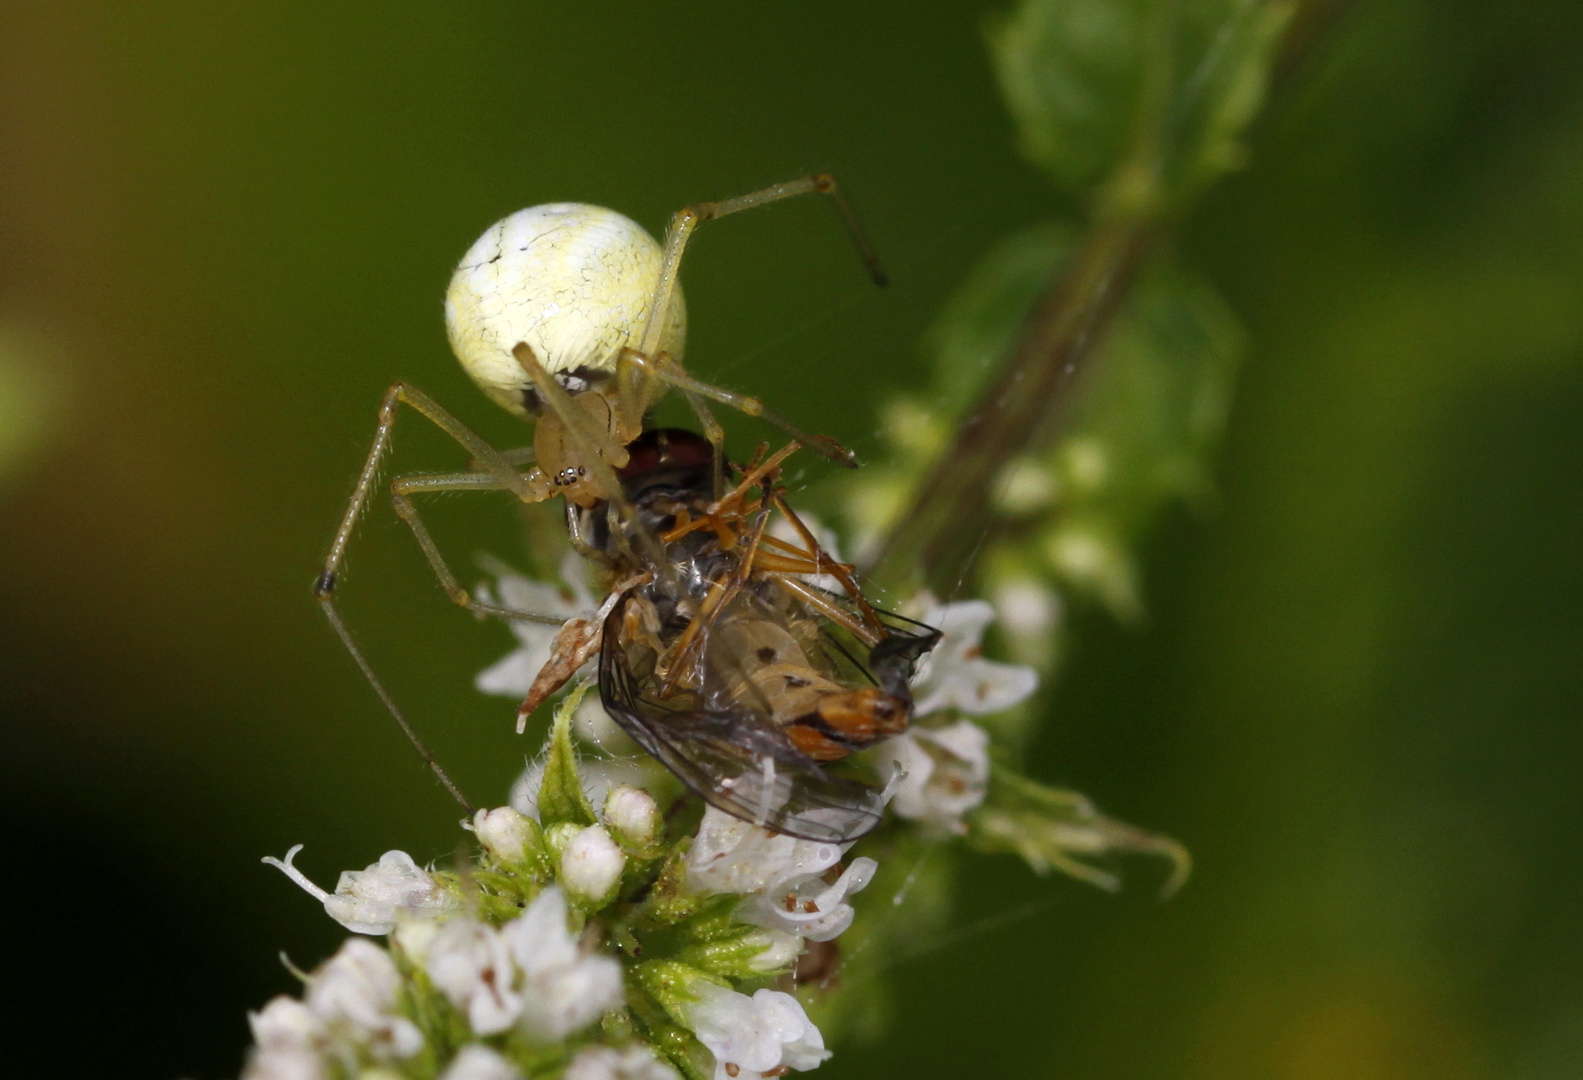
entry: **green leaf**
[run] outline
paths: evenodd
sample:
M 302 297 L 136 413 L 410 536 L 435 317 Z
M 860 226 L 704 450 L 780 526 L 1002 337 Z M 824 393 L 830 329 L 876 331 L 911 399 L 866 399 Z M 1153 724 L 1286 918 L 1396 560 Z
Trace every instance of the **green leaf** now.
M 1057 223 L 1047 223 L 1028 228 L 996 244 L 975 266 L 941 312 L 924 342 L 935 358 L 934 398 L 949 408 L 966 409 L 976 399 L 986 383 L 999 371 L 1035 300 L 1071 250 L 1071 229 Z
M 989 29 L 989 41 L 1002 93 L 1018 125 L 1022 152 L 1064 186 L 1081 191 L 1094 187 L 1114 170 L 1126 152 L 1142 90 L 1144 41 L 1150 0 L 1029 0 Z
M 1275 48 L 1292 11 L 1291 0 L 1028 0 L 990 29 L 990 45 L 1003 95 L 1017 122 L 1022 153 L 1068 189 L 1083 195 L 1111 181 L 1135 196 L 1180 201 L 1243 160 L 1241 134 L 1262 103 Z
M 564 823 L 585 826 L 595 824 L 597 819 L 582 786 L 571 736 L 572 716 L 591 683 L 583 680 L 572 690 L 556 709 L 548 741 L 548 753 L 538 798 L 540 822 L 545 829 Z
M 1139 284 L 1116 320 L 1074 407 L 1071 426 L 1048 460 L 1060 490 L 1062 515 L 1088 514 L 1103 517 L 1107 531 L 1130 543 L 1151 523 L 1162 505 L 1171 498 L 1206 499 L 1212 489 L 1208 462 L 1224 426 L 1237 367 L 1245 350 L 1245 338 L 1232 312 L 1205 278 L 1182 267 L 1156 266 Z

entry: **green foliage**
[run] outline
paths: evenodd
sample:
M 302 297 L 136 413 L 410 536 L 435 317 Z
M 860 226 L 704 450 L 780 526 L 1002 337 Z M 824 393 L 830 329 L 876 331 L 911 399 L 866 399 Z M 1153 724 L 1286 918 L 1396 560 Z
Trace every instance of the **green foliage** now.
M 1137 621 L 1145 610 L 1133 549 L 1163 506 L 1174 498 L 1203 503 L 1211 493 L 1209 462 L 1221 430 L 1243 341 L 1234 317 L 1202 274 L 1161 257 L 1163 227 L 1207 182 L 1242 161 L 1242 135 L 1262 102 L 1276 45 L 1292 11 L 1289 2 L 1029 0 L 997 24 L 989 34 L 999 76 L 1026 154 L 1071 193 L 1088 202 L 1089 230 L 1122 230 L 1143 253 L 1141 267 L 1128 264 L 1130 245 L 1089 245 L 1080 222 L 1056 220 L 1027 228 L 991 248 L 947 305 L 925 341 L 934 369 L 928 399 L 902 398 L 885 411 L 892 458 L 855 481 L 847 509 L 868 553 L 925 491 L 938 490 L 941 471 L 981 468 L 988 514 L 938 514 L 923 527 L 944 530 L 982 529 L 975 574 L 986 591 L 1038 582 L 1100 600 L 1119 620 Z M 1012 361 L 1031 386 L 1038 365 L 1073 363 L 1078 373 L 1028 430 L 1016 429 L 1021 450 L 1010 459 L 981 466 L 952 444 L 968 417 L 991 425 L 1010 404 L 983 397 Z M 1047 628 L 1032 627 L 1012 646 L 1020 657 L 1053 669 L 1057 641 Z M 1048 357 L 1018 349 L 1036 320 L 1073 328 Z
M 1061 185 L 1081 195 L 1108 184 L 1121 199 L 1148 193 L 1126 189 L 1141 180 L 1174 202 L 1188 198 L 1217 175 L 1243 162 L 1242 133 L 1262 102 L 1274 49 L 1294 5 L 1252 0 L 1031 0 L 992 28 L 989 37 L 1002 92 L 1018 124 L 1022 151 Z
M 556 709 L 549 739 L 546 764 L 538 797 L 540 820 L 546 829 L 561 824 L 584 826 L 593 825 L 597 820 L 579 779 L 576 753 L 572 740 L 572 717 L 591 684 L 583 682 L 573 689 Z

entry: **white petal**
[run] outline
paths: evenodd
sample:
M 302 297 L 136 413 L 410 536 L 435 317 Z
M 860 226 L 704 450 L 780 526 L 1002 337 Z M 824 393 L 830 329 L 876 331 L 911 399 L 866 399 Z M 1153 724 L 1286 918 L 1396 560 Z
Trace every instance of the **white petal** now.
M 851 905 L 845 902 L 847 896 L 862 890 L 871 879 L 878 864 L 872 859 L 861 856 L 854 861 L 834 883 L 826 884 L 817 876 L 777 886 L 760 895 L 754 903 L 745 907 L 739 916 L 757 925 L 820 942 L 832 940 L 850 926 L 855 914 Z
M 614 957 L 582 953 L 567 927 L 568 908 L 565 896 L 557 886 L 544 890 L 521 916 L 507 924 L 500 931 L 523 974 L 521 1023 L 531 1036 L 546 1040 L 557 1040 L 585 1027 L 625 1001 L 620 964 Z
M 470 919 L 458 918 L 442 924 L 427 948 L 424 966 L 435 986 L 459 1009 L 465 1013 L 474 1032 L 483 1036 L 504 1031 L 514 1023 L 522 1008 L 521 995 L 515 990 L 516 976 L 509 948 L 498 931 Z
M 596 824 L 581 829 L 567 842 L 561 854 L 560 865 L 562 884 L 571 896 L 590 909 L 601 906 L 614 897 L 626 864 L 625 854 L 603 826 Z
M 241 1075 L 243 1080 L 325 1080 L 329 1075 L 324 1061 L 319 1053 L 304 1049 L 261 1049 L 253 1053 Z
M 801 1070 L 813 1068 L 830 1055 L 824 1048 L 821 1033 L 807 1018 L 800 1004 L 789 994 L 762 988 L 752 998 L 713 984 L 700 983 L 694 990 L 698 1002 L 692 1007 L 689 1019 L 697 1037 L 716 1056 L 716 1080 L 728 1080 L 734 1067 L 738 1075 L 746 1071 L 762 1073 L 772 1071 L 782 1065 Z
M 515 1065 L 494 1050 L 481 1044 L 474 1043 L 464 1046 L 459 1050 L 449 1066 L 440 1074 L 439 1080 L 520 1080 L 522 1075 Z
M 255 1043 L 262 1049 L 290 1050 L 312 1048 L 320 1032 L 319 1022 L 307 1004 L 282 994 L 271 1000 L 259 1013 L 249 1013 L 248 1018 Z
M 563 1080 L 681 1080 L 673 1067 L 659 1059 L 649 1047 L 638 1044 L 618 1050 L 603 1046 L 590 1046 L 579 1053 L 570 1064 L 563 1075 Z
M 710 807 L 706 811 L 688 857 L 687 887 L 704 895 L 756 893 L 783 882 L 820 873 L 839 862 L 843 853 L 842 847 L 834 844 L 799 839 L 768 831 Z

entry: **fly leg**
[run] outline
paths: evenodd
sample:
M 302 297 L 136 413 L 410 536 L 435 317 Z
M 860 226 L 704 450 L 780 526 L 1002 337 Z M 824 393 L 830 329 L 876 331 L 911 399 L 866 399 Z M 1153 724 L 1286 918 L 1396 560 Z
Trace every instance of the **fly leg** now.
M 888 636 L 889 631 L 875 613 L 853 578 L 849 567 L 828 557 L 806 525 L 787 503 L 780 492 L 771 493 L 772 501 L 798 533 L 815 560 L 827 568 L 818 572 L 825 572 L 836 578 L 863 616 L 865 622 L 879 632 L 882 637 Z
M 586 618 L 576 617 L 566 620 L 552 644 L 550 657 L 538 673 L 517 713 L 516 732 L 522 734 L 530 715 L 549 697 L 563 687 L 590 658 L 601 649 L 604 624 L 618 602 L 633 588 L 649 580 L 648 574 L 634 576 L 616 586 L 596 613 Z

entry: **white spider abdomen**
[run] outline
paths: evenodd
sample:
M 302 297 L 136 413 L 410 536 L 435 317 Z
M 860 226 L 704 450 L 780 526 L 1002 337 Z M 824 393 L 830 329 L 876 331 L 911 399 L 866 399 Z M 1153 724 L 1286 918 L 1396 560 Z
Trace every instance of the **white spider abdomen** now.
M 587 204 L 553 203 L 523 209 L 492 225 L 464 256 L 452 277 L 445 304 L 448 336 L 454 352 L 471 377 L 494 400 L 517 415 L 529 416 L 532 382 L 511 353 L 516 344 L 527 342 L 544 368 L 572 390 L 584 389 L 582 377 L 612 374 L 621 348 L 638 348 L 658 280 L 662 254 L 658 242 L 641 226 L 615 211 Z M 685 310 L 679 286 L 673 294 L 659 349 L 680 359 L 685 331 Z

